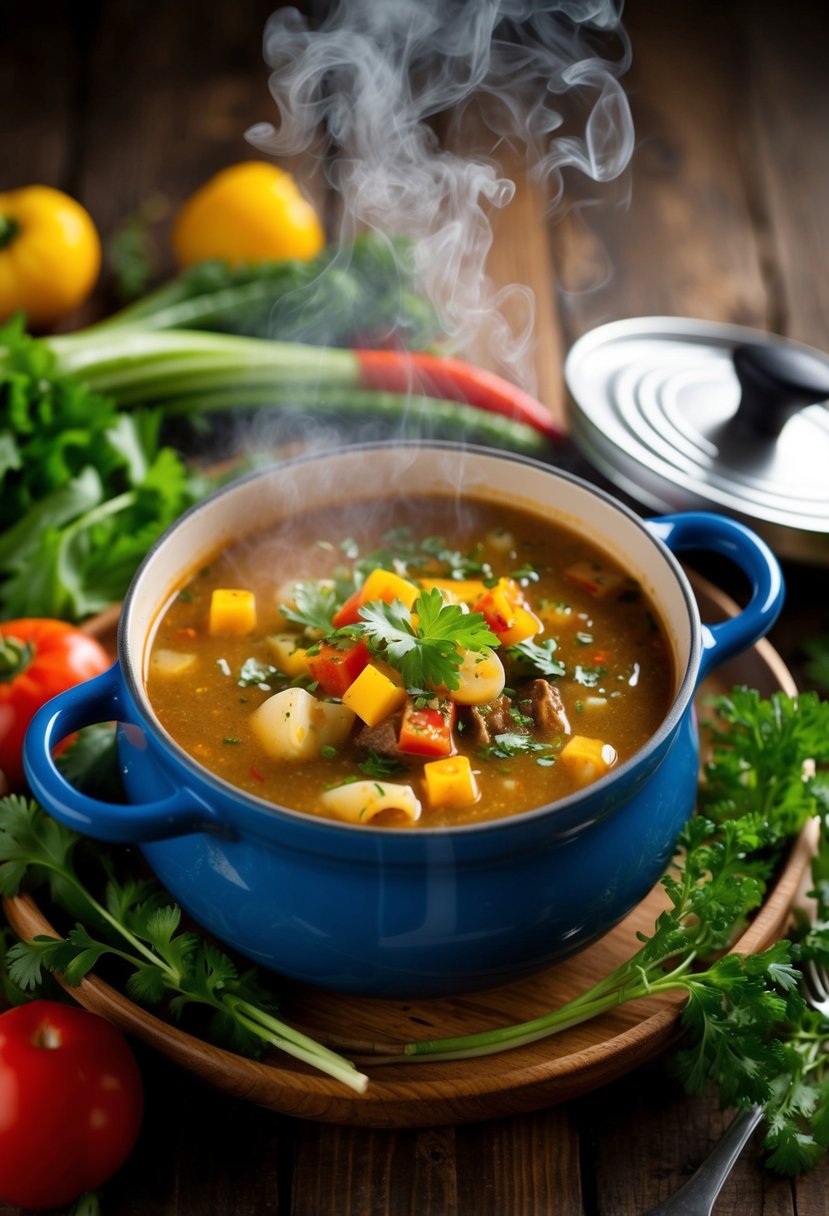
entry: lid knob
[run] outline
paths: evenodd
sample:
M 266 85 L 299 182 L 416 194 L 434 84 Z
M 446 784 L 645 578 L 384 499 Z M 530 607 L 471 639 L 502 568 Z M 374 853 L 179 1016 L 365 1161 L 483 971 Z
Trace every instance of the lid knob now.
M 825 401 L 829 396 L 829 360 L 813 352 L 785 342 L 761 342 L 738 345 L 733 349 L 733 361 L 742 392 L 739 406 L 729 425 L 743 433 L 768 439 L 776 439 L 791 416 L 806 406 Z

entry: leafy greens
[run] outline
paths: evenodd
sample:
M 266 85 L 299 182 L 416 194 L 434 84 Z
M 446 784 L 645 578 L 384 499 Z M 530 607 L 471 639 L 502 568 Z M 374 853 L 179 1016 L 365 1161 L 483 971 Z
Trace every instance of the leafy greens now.
M 7 355 L 0 368 L 0 612 L 4 617 L 39 616 L 77 620 L 121 599 L 138 564 L 160 533 L 206 490 L 207 480 L 192 475 L 173 449 L 159 445 L 159 412 L 119 413 L 113 401 L 87 389 L 73 377 L 60 373 L 47 346 L 25 334 L 20 319 L 0 328 L 0 343 Z

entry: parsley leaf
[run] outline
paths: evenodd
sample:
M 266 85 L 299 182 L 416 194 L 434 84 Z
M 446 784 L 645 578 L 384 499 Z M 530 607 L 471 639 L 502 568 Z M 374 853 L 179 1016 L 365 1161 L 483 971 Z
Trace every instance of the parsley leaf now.
M 462 662 L 462 650 L 480 652 L 496 647 L 499 639 L 489 629 L 481 613 L 465 613 L 458 604 L 446 604 L 438 589 L 421 592 L 411 612 L 399 601 L 389 604 L 383 601 L 374 601 L 362 606 L 360 612 L 364 632 L 373 650 L 401 672 L 407 688 L 418 689 L 445 687 L 452 689 L 458 688 L 460 682 L 457 674 Z
M 307 630 L 318 632 L 323 635 L 330 633 L 332 618 L 342 602 L 334 585 L 318 580 L 310 580 L 296 583 L 294 587 L 294 605 L 279 605 L 280 611 L 287 619 L 299 624 Z
M 554 678 L 564 676 L 566 667 L 562 661 L 554 657 L 557 647 L 557 641 L 553 638 L 547 638 L 540 642 L 529 640 L 520 643 L 508 649 L 507 655 L 515 661 L 540 673 L 545 676 Z

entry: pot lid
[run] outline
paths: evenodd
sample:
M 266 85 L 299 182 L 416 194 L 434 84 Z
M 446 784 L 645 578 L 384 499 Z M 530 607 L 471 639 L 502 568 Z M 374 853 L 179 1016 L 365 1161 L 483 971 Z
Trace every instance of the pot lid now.
M 565 377 L 571 397 L 571 431 L 580 452 L 610 481 L 643 506 L 662 511 L 713 509 L 736 515 L 762 533 L 780 555 L 806 561 L 829 562 L 829 358 L 816 350 L 755 329 L 679 317 L 646 317 L 613 322 L 588 332 L 573 345 L 565 364 Z

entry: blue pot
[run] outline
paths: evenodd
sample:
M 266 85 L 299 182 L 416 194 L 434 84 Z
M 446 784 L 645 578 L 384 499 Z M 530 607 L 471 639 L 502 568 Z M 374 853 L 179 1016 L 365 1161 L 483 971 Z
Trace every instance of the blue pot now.
M 161 882 L 193 918 L 248 959 L 298 980 L 340 991 L 400 997 L 448 994 L 514 980 L 551 964 L 601 936 L 647 894 L 670 861 L 677 835 L 694 807 L 698 768 L 698 743 L 692 701 L 696 687 L 715 666 L 750 646 L 771 627 L 783 603 L 781 570 L 766 544 L 740 523 L 713 514 L 691 513 L 646 521 L 581 480 L 532 461 L 485 450 L 435 444 L 377 444 L 299 459 L 233 483 L 194 508 L 170 529 L 139 569 L 127 596 L 119 628 L 119 661 L 106 673 L 58 696 L 36 715 L 25 740 L 24 762 L 33 793 L 57 819 L 100 840 L 138 844 Z M 676 674 L 673 704 L 661 727 L 641 752 L 580 793 L 513 818 L 451 829 L 396 830 L 331 822 L 282 808 L 242 792 L 204 769 L 164 733 L 146 697 L 144 676 L 154 624 L 184 575 L 229 541 L 298 511 L 298 506 L 387 497 L 392 486 L 396 495 L 442 493 L 510 503 L 568 522 L 615 557 L 652 597 L 667 627 Z M 50 753 L 59 740 L 88 723 L 119 721 L 119 752 L 130 805 L 107 804 L 80 794 L 59 774 Z M 693 592 L 673 553 L 688 549 L 712 551 L 732 559 L 752 583 L 751 601 L 737 617 L 722 624 L 702 625 Z

